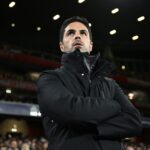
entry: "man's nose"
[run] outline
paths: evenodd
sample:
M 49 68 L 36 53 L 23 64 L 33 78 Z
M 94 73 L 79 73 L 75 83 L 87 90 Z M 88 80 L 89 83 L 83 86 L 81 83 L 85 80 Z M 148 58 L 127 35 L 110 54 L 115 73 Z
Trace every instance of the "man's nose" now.
M 76 41 L 77 39 L 81 39 L 81 37 L 79 36 L 75 36 Z
M 80 33 L 77 32 L 75 35 L 75 39 L 81 39 L 81 37 Z

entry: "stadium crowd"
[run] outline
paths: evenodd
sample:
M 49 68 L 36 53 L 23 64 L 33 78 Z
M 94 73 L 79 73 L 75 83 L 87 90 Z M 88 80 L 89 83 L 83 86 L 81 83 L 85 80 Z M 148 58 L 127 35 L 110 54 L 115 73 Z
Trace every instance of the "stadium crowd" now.
M 48 147 L 48 143 L 46 139 L 42 137 L 40 138 L 23 138 L 25 139 L 17 138 L 11 138 L 3 139 L 5 138 L 0 138 L 0 150 L 47 150 Z M 150 150 L 150 144 L 143 143 L 141 142 L 142 143 L 127 142 L 122 143 L 124 144 L 124 148 L 126 148 L 123 150 Z
M 47 150 L 48 146 L 48 143 L 46 139 L 44 138 L 36 139 L 38 138 L 33 138 L 31 139 L 27 138 L 23 139 L 13 138 L 5 139 L 1 138 L 0 141 L 0 150 Z

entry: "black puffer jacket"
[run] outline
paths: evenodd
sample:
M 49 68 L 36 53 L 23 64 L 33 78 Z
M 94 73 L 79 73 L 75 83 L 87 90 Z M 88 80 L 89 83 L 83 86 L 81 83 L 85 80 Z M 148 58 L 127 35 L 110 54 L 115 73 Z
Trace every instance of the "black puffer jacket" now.
M 141 131 L 141 124 L 139 112 L 136 109 L 127 98 L 124 94 L 117 83 L 113 80 L 105 77 L 106 74 L 110 71 L 112 67 L 109 63 L 104 61 L 100 59 L 98 55 L 94 57 L 75 51 L 76 52 L 63 54 L 62 59 L 62 66 L 56 70 L 46 71 L 41 75 L 38 81 L 38 97 L 40 109 L 43 118 L 43 122 L 46 134 L 49 141 L 49 150 L 122 150 L 123 148 L 120 142 L 122 138 L 139 135 Z

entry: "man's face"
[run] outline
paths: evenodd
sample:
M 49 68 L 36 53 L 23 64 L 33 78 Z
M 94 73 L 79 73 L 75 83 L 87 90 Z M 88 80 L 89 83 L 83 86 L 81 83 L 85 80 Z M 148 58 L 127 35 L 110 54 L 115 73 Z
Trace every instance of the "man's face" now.
M 61 43 L 60 41 L 60 48 L 62 52 L 72 52 L 78 49 L 81 51 L 79 52 L 86 52 L 90 53 L 92 49 L 93 44 L 91 40 L 90 39 L 89 32 L 86 26 L 83 24 L 79 22 L 73 22 L 69 24 L 65 29 L 63 39 Z
M 13 140 L 11 143 L 11 148 L 15 148 L 13 149 L 17 148 L 17 141 Z

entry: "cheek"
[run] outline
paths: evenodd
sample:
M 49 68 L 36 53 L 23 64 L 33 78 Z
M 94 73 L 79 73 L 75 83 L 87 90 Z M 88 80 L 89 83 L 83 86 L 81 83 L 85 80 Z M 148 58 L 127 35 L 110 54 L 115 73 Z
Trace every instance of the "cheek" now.
M 64 40 L 64 44 L 67 45 L 71 43 L 71 38 L 68 38 Z
M 89 47 L 90 52 L 91 51 L 93 47 L 93 46 L 90 42 Z
M 72 44 L 72 40 L 70 39 L 66 41 L 66 46 L 69 46 L 69 48 Z

